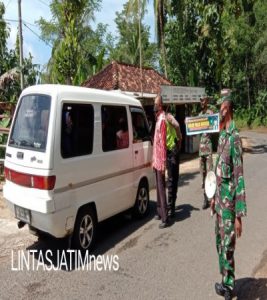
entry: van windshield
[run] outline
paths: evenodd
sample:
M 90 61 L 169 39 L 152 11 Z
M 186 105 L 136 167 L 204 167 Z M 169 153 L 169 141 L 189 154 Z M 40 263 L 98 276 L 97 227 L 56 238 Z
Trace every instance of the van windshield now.
M 9 146 L 27 149 L 37 151 L 45 152 L 46 148 L 49 119 L 51 101 L 51 97 L 46 95 L 27 95 L 22 98 L 19 105 L 15 118 L 9 142 Z

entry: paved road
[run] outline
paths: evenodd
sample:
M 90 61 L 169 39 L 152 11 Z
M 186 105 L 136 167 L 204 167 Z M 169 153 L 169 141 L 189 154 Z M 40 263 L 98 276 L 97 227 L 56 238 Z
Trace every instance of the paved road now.
M 214 228 L 214 220 L 209 216 L 209 212 L 201 210 L 202 200 L 201 180 L 195 163 L 183 168 L 186 172 L 181 176 L 175 223 L 170 227 L 163 230 L 158 229 L 158 221 L 153 220 L 153 211 L 155 207 L 155 191 L 151 191 L 152 207 L 152 212 L 145 221 L 133 221 L 127 216 L 119 216 L 102 224 L 99 230 L 100 236 L 97 250 L 94 254 L 106 255 L 118 254 L 120 267 L 118 271 L 71 271 L 11 271 L 11 250 L 26 249 L 32 249 L 43 250 L 49 248 L 55 249 L 67 247 L 65 241 L 51 240 L 45 242 L 39 242 L 24 229 L 18 233 L 12 222 L 1 220 L 0 228 L 0 299 L 53 299 L 127 299 L 220 299 L 214 292 L 214 282 L 220 280 L 215 247 Z M 252 151 L 244 156 L 245 177 L 247 190 L 248 216 L 244 221 L 244 228 L 243 237 L 237 242 L 236 257 L 237 294 L 239 299 L 245 299 L 245 295 L 254 274 L 257 270 L 267 247 L 267 190 L 266 185 L 267 163 L 267 135 L 247 132 L 241 134 L 251 139 L 252 145 Z M 258 279 L 265 283 L 267 279 Z M 255 289 L 255 299 L 257 294 Z

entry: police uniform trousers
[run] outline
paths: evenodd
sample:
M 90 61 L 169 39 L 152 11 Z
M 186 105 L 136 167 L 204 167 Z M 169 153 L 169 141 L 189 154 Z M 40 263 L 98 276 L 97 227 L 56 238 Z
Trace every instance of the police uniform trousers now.
M 167 150 L 167 170 L 168 178 L 167 182 L 168 194 L 168 209 L 170 209 L 173 213 L 175 210 L 175 204 L 177 196 L 178 187 L 179 175 L 180 154 L 177 147 L 175 147 L 171 150 Z

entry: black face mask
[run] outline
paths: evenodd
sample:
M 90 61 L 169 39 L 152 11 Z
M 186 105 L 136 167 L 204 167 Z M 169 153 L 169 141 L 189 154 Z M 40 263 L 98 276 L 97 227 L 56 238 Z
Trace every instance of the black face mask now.
M 156 115 L 159 111 L 159 108 L 156 106 L 154 106 L 154 112 Z
M 220 111 L 220 121 L 222 124 L 225 120 L 226 114 L 223 110 L 221 113 Z

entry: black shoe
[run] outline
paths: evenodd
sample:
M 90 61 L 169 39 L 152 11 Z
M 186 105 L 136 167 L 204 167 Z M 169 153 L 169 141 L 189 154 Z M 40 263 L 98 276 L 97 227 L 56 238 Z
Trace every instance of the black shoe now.
M 161 217 L 159 215 L 155 215 L 154 219 L 157 220 L 161 220 Z
M 231 300 L 232 298 L 232 293 L 231 289 L 225 286 L 224 284 L 220 283 L 215 283 L 215 290 L 218 295 L 226 297 L 225 298 L 225 300 Z
M 169 215 L 170 218 L 173 219 L 175 218 L 175 212 L 171 212 Z
M 167 223 L 169 222 L 161 222 L 163 223 L 159 224 L 159 228 L 162 229 L 166 228 L 166 226 L 167 228 L 169 224 Z

